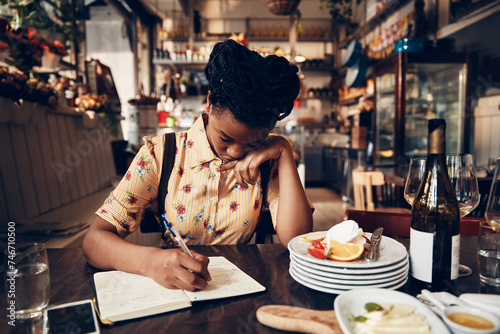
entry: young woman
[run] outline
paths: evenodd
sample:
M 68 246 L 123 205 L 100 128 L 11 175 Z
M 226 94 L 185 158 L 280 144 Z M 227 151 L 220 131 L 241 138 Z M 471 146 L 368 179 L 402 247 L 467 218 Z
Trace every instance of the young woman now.
M 269 136 L 277 121 L 289 115 L 299 91 L 298 69 L 282 57 L 272 56 L 264 57 L 231 40 L 215 44 L 205 71 L 209 85 L 206 111 L 187 132 L 176 134 L 176 149 L 174 167 L 168 181 L 168 191 L 165 200 L 165 213 L 168 222 L 174 224 L 188 245 L 234 244 L 248 242 L 257 224 L 263 205 L 268 205 L 278 237 L 284 246 L 295 236 L 312 231 L 312 210 L 298 175 L 290 143 L 282 136 Z M 203 289 L 210 278 L 207 268 L 209 258 L 194 252 L 194 259 L 177 248 L 164 249 L 140 246 L 126 242 L 123 238 L 138 228 L 146 208 L 156 207 L 164 154 L 174 154 L 164 151 L 165 141 L 164 135 L 145 139 L 145 144 L 138 153 L 125 176 L 100 209 L 83 242 L 83 252 L 90 264 L 101 269 L 115 269 L 149 276 L 163 286 L 188 290 Z M 271 168 L 267 189 L 266 203 L 262 203 L 263 191 L 259 166 L 269 160 Z

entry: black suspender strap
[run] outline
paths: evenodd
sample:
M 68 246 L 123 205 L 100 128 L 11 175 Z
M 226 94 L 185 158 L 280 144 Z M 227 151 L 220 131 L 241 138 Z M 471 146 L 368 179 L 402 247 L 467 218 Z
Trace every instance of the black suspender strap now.
M 157 213 L 159 218 L 165 211 L 165 199 L 167 195 L 168 191 L 168 181 L 173 169 L 175 160 L 176 144 L 176 140 L 175 133 L 169 133 L 165 135 L 165 142 L 163 160 L 162 170 L 162 174 L 160 178 L 160 182 L 158 191 L 158 195 L 157 199 L 158 203 L 157 207 L 158 209 Z
M 162 164 L 162 172 L 160 178 L 160 182 L 158 190 L 157 205 L 157 213 L 147 209 L 140 224 L 140 229 L 142 233 L 163 232 L 164 229 L 161 223 L 161 214 L 163 214 L 165 209 L 164 204 L 168 189 L 168 182 L 175 162 L 176 142 L 176 138 L 175 133 L 169 133 L 164 135 L 165 142 L 163 159 Z
M 267 190 L 270 177 L 271 167 L 270 161 L 268 160 L 261 164 L 259 167 L 261 175 L 261 188 L 263 193 L 262 196 L 262 203 L 260 215 L 258 223 L 254 231 L 255 235 L 255 243 L 261 244 L 266 242 L 266 237 L 276 233 L 273 226 L 270 211 L 266 206 L 267 204 Z M 246 241 L 250 241 L 250 238 Z
M 261 188 L 263 193 L 262 196 L 262 209 L 266 203 L 267 199 L 267 189 L 269 181 L 271 169 L 270 161 L 268 160 L 260 164 L 259 168 L 261 175 Z M 261 208 L 261 212 L 262 214 L 262 210 Z

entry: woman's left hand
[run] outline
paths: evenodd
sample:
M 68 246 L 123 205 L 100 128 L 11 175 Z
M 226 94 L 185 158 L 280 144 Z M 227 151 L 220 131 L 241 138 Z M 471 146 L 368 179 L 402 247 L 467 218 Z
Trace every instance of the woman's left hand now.
M 258 179 L 259 171 L 259 166 L 264 162 L 268 160 L 278 160 L 281 156 L 284 150 L 291 150 L 291 145 L 288 140 L 281 136 L 272 136 L 265 141 L 259 148 L 249 152 L 241 159 L 222 164 L 218 169 L 219 172 L 226 171 L 233 168 L 237 182 L 241 185 L 246 183 L 254 185 Z

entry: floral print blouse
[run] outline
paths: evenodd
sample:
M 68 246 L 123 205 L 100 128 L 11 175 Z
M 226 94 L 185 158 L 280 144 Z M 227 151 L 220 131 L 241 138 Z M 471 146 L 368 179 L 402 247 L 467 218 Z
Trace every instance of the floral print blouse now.
M 168 192 L 165 203 L 166 219 L 173 223 L 188 245 L 205 245 L 246 243 L 251 236 L 258 222 L 262 204 L 261 176 L 254 186 L 238 184 L 232 170 L 217 173 L 216 169 L 222 162 L 213 152 L 208 142 L 202 117 L 199 118 L 188 131 L 176 134 L 176 153 L 174 165 L 168 184 Z M 144 137 L 145 143 L 136 156 L 124 177 L 96 214 L 115 226 L 120 236 L 124 237 L 138 228 L 146 208 L 151 208 L 156 212 L 158 189 L 161 173 L 164 150 L 164 136 Z M 277 167 L 276 161 L 271 161 L 271 172 L 268 187 L 267 200 L 274 225 L 276 221 L 279 195 Z

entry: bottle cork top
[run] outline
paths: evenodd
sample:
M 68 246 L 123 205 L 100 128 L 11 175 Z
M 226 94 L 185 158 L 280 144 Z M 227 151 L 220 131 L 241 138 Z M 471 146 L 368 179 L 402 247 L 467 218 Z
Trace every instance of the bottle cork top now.
M 430 119 L 428 123 L 428 128 L 429 132 L 431 132 L 437 128 L 441 126 L 446 126 L 446 123 L 444 119 Z

